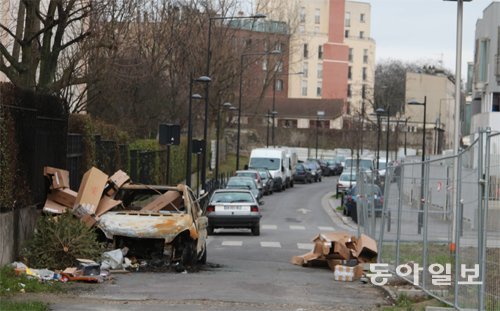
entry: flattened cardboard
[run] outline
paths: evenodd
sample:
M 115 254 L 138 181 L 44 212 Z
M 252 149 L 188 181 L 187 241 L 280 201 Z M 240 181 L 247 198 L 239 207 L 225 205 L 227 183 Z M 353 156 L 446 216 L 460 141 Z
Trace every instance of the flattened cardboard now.
M 358 260 L 360 263 L 371 262 L 377 259 L 377 245 L 375 240 L 364 234 L 362 234 L 358 240 L 356 244 L 356 256 Z
M 350 267 L 342 265 L 336 265 L 334 269 L 334 278 L 336 281 L 351 282 L 358 279 L 362 277 L 363 273 L 363 269 L 361 265 L 357 265 L 353 267 Z
M 61 189 L 57 189 L 51 190 L 51 191 L 47 196 L 47 198 L 64 206 L 71 208 L 73 208 L 78 193 L 68 188 L 63 188 Z
M 86 214 L 80 218 L 80 221 L 84 223 L 88 228 L 93 227 L 96 223 L 97 222 L 95 218 L 93 216 Z
M 343 260 L 335 259 L 327 259 L 327 263 L 329 267 L 332 271 L 335 271 L 335 267 L 338 265 L 342 265 L 344 261 Z
M 51 178 L 51 189 L 55 189 L 68 188 L 70 187 L 69 176 L 69 171 L 52 167 L 48 166 L 44 167 L 44 176 Z
M 107 212 L 116 206 L 122 203 L 122 201 L 118 200 L 114 200 L 107 196 L 103 196 L 99 202 L 98 206 L 94 214 L 98 217 Z
M 43 208 L 43 212 L 45 212 L 53 214 L 61 214 L 65 212 L 67 208 L 64 206 L 53 201 L 49 199 L 47 199 Z
M 293 258 L 292 256 L 291 262 L 292 264 L 302 266 L 304 265 L 304 261 L 305 261 L 303 256 L 294 256 Z
M 108 176 L 97 168 L 93 167 L 85 173 L 82 180 L 74 206 L 73 213 L 80 218 L 84 215 L 94 215 L 101 199 L 103 191 L 108 180 Z
M 172 203 L 177 206 L 179 206 L 179 202 L 182 198 L 180 193 L 177 191 L 168 191 L 162 195 L 158 197 L 153 201 L 146 205 L 141 211 L 148 211 L 157 212 L 166 207 L 170 204 Z
M 350 259 L 350 251 L 345 244 L 351 241 L 351 237 L 348 233 L 342 232 L 328 232 L 319 234 L 313 241 L 316 243 L 321 240 L 322 244 L 322 254 L 326 256 L 330 259 Z

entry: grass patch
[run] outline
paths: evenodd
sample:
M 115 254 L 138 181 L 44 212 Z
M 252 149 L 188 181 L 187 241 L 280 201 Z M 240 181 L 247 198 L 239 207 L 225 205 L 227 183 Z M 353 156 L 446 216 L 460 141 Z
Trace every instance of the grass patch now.
M 343 206 L 337 206 L 336 209 L 338 211 L 343 211 L 344 207 L 343 209 Z
M 35 301 L 27 302 L 19 302 L 7 301 L 2 299 L 1 301 L 0 299 L 0 310 L 5 311 L 23 311 L 27 310 L 34 311 L 48 311 L 49 309 L 48 305 L 44 303 Z
M 428 264 L 438 263 L 443 265 L 449 263 L 453 266 L 454 262 L 452 254 L 450 253 L 448 244 L 444 243 L 428 243 Z M 423 242 L 402 242 L 400 245 L 400 263 L 415 262 L 421 265 L 423 264 Z M 395 260 L 396 253 L 395 252 L 396 246 L 394 242 L 393 244 L 385 244 L 382 248 L 382 256 L 384 262 Z
M 234 154 L 227 154 L 226 159 L 223 163 L 222 160 L 219 164 L 219 174 L 228 174 L 231 176 L 233 175 L 236 169 L 236 155 Z M 243 170 L 245 165 L 247 165 L 249 160 L 249 157 L 244 156 L 240 155 L 240 160 L 239 162 L 240 170 Z M 212 178 L 214 178 L 215 170 L 207 170 L 207 179 Z
M 34 278 L 30 278 L 24 274 L 16 276 L 14 271 L 11 267 L 7 266 L 0 267 L 0 296 L 8 295 L 10 294 L 19 293 L 23 288 L 25 292 L 39 293 L 37 292 L 60 292 L 62 289 L 62 284 L 56 281 L 50 282 L 42 282 Z M 4 310 L 2 307 L 0 310 Z
M 423 300 L 415 300 L 403 294 L 399 296 L 394 306 L 384 306 L 379 309 L 382 311 L 424 311 L 428 306 L 441 307 L 445 307 L 449 306 L 445 304 L 436 299 L 431 298 Z

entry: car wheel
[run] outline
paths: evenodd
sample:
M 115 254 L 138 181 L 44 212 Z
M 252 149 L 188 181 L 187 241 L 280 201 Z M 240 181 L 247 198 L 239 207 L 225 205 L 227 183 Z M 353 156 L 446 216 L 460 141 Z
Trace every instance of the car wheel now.
M 258 223 L 257 225 L 251 228 L 252 234 L 252 235 L 257 236 L 261 235 L 260 234 L 260 226 Z
M 195 241 L 188 241 L 190 242 L 186 242 L 182 251 L 182 263 L 184 266 L 188 265 L 188 266 L 192 265 L 196 263 L 197 256 L 196 251 Z
M 201 264 L 206 264 L 207 258 L 207 246 L 205 241 L 204 246 L 202 253 L 198 256 L 198 263 Z
M 290 184 L 290 187 L 293 188 L 294 187 L 294 183 L 293 180 Z
M 322 180 L 321 176 L 319 179 L 319 182 L 323 181 Z
M 346 216 L 347 216 L 347 213 L 345 205 L 342 210 L 343 210 L 343 215 Z
M 358 223 L 357 210 L 357 205 L 354 205 L 353 208 L 351 215 L 352 220 L 356 223 Z
M 214 227 L 212 226 L 207 226 L 207 234 L 209 235 L 213 235 L 214 233 Z

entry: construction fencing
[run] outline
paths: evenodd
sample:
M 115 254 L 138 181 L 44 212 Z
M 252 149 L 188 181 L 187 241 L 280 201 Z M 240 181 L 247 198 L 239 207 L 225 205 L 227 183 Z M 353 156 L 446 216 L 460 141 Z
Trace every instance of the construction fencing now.
M 475 140 L 470 146 L 457 155 L 428 159 L 423 162 L 417 159 L 408 158 L 398 165 L 388 167 L 384 180 L 380 180 L 376 174 L 363 174 L 363 178 L 358 178 L 359 198 L 357 203 L 359 232 L 369 235 L 379 242 L 379 263 L 388 264 L 389 270 L 424 290 L 430 295 L 458 309 L 491 310 L 500 310 L 500 133 L 493 133 L 489 130 L 484 130 L 475 135 Z M 377 187 L 383 188 L 383 199 L 376 196 Z

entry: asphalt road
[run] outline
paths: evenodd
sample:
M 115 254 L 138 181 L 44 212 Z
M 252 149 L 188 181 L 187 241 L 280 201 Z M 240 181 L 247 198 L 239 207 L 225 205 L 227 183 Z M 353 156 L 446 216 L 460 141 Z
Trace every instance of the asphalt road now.
M 333 278 L 333 272 L 326 268 L 306 268 L 293 265 L 289 262 L 292 256 L 305 253 L 312 248 L 311 239 L 321 231 L 338 230 L 343 226 L 336 219 L 329 216 L 326 210 L 331 209 L 325 196 L 329 192 L 334 191 L 336 178 L 323 178 L 323 182 L 305 185 L 299 184 L 293 188 L 264 198 L 265 203 L 262 208 L 261 236 L 252 236 L 249 230 L 217 230 L 215 235 L 208 238 L 208 265 L 197 272 L 189 273 L 132 273 L 115 276 L 114 281 L 96 285 L 82 285 L 83 290 L 75 298 L 61 297 L 56 303 L 51 305 L 52 310 L 370 310 L 379 305 L 387 304 L 382 291 L 374 286 L 359 282 L 336 282 Z

